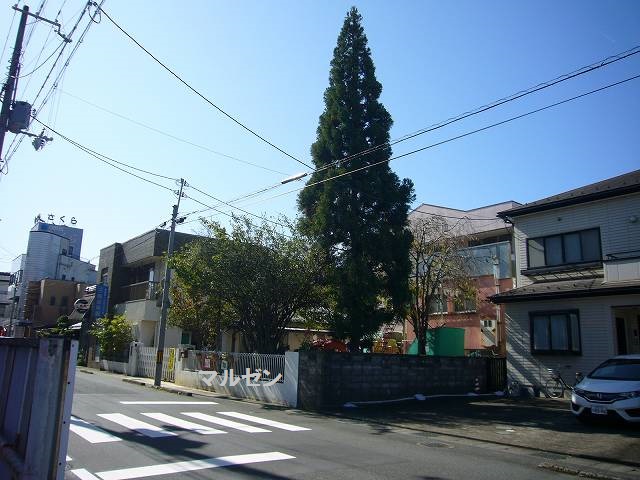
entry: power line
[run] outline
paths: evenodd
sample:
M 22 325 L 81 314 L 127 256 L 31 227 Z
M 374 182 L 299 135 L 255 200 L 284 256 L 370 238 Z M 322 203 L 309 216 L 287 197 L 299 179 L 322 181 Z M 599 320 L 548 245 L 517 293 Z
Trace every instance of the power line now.
M 570 72 L 533 86 L 479 107 L 467 112 L 463 113 L 401 137 L 391 141 L 334 161 L 326 165 L 311 171 L 307 175 L 322 171 L 346 161 L 375 151 L 382 148 L 395 145 L 402 142 L 444 127 L 470 117 L 497 107 L 531 94 L 585 74 L 640 53 L 640 45 L 608 57 Z M 241 196 L 229 202 L 236 202 L 257 194 L 253 193 L 246 196 Z M 264 191 L 270 190 L 281 185 L 277 185 L 264 189 Z M 293 190 L 282 194 L 284 195 L 298 190 Z M 268 200 L 282 195 L 266 198 Z
M 33 119 L 44 127 L 73 145 L 87 152 L 103 158 L 115 163 L 137 171 L 161 178 L 174 181 L 179 179 L 175 177 L 171 177 L 136 167 L 127 163 L 116 160 L 108 156 L 98 152 L 75 141 L 57 131 L 48 125 L 33 117 Z
M 502 121 L 449 138 L 445 140 L 428 145 L 397 156 L 367 165 L 318 181 L 261 200 L 263 202 L 299 191 L 348 175 L 376 166 L 380 165 L 412 155 L 462 138 L 523 118 L 558 106 L 599 92 L 625 83 L 640 78 L 640 74 L 625 79 L 584 93 L 537 109 L 532 110 L 523 114 L 512 117 Z
M 280 226 L 284 228 L 288 228 L 289 227 L 279 222 L 275 221 L 269 219 L 253 213 L 249 211 L 231 204 L 213 196 L 199 189 L 194 186 L 189 184 L 188 186 L 192 188 L 196 191 L 208 197 L 217 201 L 234 209 L 236 209 L 246 214 L 254 217 Z M 208 205 L 202 204 L 206 207 Z M 223 212 L 217 210 L 221 213 Z
M 175 178 L 165 176 L 137 168 L 123 162 L 120 162 L 90 149 L 64 135 L 45 124 L 34 117 L 34 120 L 69 143 L 93 157 L 106 164 L 121 171 L 139 179 L 169 191 L 174 192 L 173 189 L 143 177 L 118 166 L 110 162 L 114 162 L 128 167 L 128 168 L 167 179 L 175 180 Z
M 247 131 L 256 137 L 280 152 L 290 158 L 302 165 L 308 168 L 313 168 L 276 145 L 250 128 L 246 125 L 225 111 L 193 87 L 154 55 L 141 44 L 131 35 L 126 31 L 99 5 L 99 10 L 110 20 L 112 24 L 162 67 L 190 90 L 206 102 L 228 118 Z M 94 2 L 96 6 L 98 5 Z
M 566 81 L 591 72 L 598 69 L 640 53 L 640 45 L 575 70 L 529 88 L 515 93 L 503 98 L 476 108 L 448 119 L 405 135 L 393 141 L 384 143 L 334 161 L 315 170 L 313 173 L 327 169 L 342 162 L 353 159 L 402 142 L 444 127 L 451 124 L 487 111 L 512 101 L 516 100 Z
M 58 74 L 52 86 L 41 103 L 39 107 L 35 107 L 36 102 L 54 71 L 59 61 L 62 57 L 67 46 L 70 42 L 65 41 L 39 90 L 31 103 L 34 107 L 36 111 L 37 116 L 50 98 L 50 94 L 57 86 L 57 82 L 65 69 L 67 68 L 72 57 L 82 42 L 90 26 L 94 22 L 89 22 L 76 45 L 74 47 L 61 70 Z M 25 136 L 15 136 L 8 148 L 4 163 L 0 171 L 7 174 L 9 162 L 12 157 L 20 146 Z M 77 29 L 88 10 L 90 5 L 90 1 L 88 1 L 70 32 L 66 37 L 70 40 Z
M 105 112 L 147 129 L 168 137 L 181 142 L 220 156 L 258 168 L 282 175 L 288 175 L 287 173 L 276 170 L 223 153 L 213 150 L 209 148 L 179 137 L 123 115 L 103 107 L 65 91 L 60 92 Z
M 66 42 L 62 41 L 52 52 L 43 62 L 28 73 L 24 74 L 22 74 L 17 78 L 19 79 L 27 77 L 31 75 L 37 71 L 48 62 L 63 45 Z

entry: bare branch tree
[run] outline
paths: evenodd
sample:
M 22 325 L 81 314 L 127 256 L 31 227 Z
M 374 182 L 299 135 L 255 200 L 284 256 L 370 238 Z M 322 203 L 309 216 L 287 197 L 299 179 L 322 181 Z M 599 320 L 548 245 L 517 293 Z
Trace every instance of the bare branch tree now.
M 467 247 L 470 236 L 467 232 L 466 222 L 461 220 L 454 224 L 439 216 L 423 216 L 412 222 L 410 226 L 413 238 L 410 256 L 412 263 L 412 272 L 410 280 L 411 301 L 408 311 L 409 315 L 408 319 L 418 340 L 418 354 L 422 355 L 426 354 L 426 338 L 427 330 L 436 326 L 430 323 L 432 308 L 444 296 L 446 291 L 464 295 L 475 294 L 474 286 L 469 274 L 469 260 L 462 250 Z M 447 308 L 445 303 L 441 308 Z

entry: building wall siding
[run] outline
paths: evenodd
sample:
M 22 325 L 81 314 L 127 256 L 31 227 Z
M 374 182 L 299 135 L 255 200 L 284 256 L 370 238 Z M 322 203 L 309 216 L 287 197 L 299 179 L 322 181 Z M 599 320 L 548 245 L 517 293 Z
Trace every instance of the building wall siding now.
M 640 215 L 640 194 L 632 194 L 624 196 L 603 200 L 517 217 L 514 226 L 517 282 L 518 288 L 532 283 L 530 278 L 521 274 L 522 270 L 527 268 L 527 256 L 526 239 L 598 227 L 600 227 L 602 253 L 604 258 L 611 253 L 640 250 L 640 222 L 630 222 L 631 217 Z
M 566 381 L 571 384 L 576 372 L 588 373 L 600 363 L 616 354 L 617 350 L 613 307 L 632 306 L 640 306 L 640 295 L 619 296 L 512 303 L 506 305 L 508 349 L 507 350 L 509 378 L 526 385 L 544 385 L 549 377 L 547 369 L 551 368 L 560 371 Z M 529 312 L 552 310 L 575 309 L 579 311 L 582 355 L 532 355 L 531 350 L 531 341 Z

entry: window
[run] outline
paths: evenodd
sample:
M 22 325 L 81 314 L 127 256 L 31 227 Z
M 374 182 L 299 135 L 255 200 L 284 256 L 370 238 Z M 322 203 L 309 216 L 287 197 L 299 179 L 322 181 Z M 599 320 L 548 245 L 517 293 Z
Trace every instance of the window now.
M 530 314 L 531 342 L 531 347 L 532 353 L 567 354 L 581 354 L 579 316 L 577 311 L 559 311 L 555 312 L 533 312 Z
M 482 327 L 491 329 L 495 327 L 494 322 L 496 321 L 492 320 L 481 320 L 481 325 Z
M 529 268 L 551 267 L 555 266 L 600 261 L 601 257 L 600 232 L 599 228 L 581 231 L 531 239 L 527 239 L 528 263 Z
M 454 312 L 471 312 L 476 311 L 476 299 L 475 294 L 459 294 L 454 297 Z
M 70 257 L 71 256 L 73 255 L 73 246 L 69 246 L 69 247 L 68 251 Z
M 49 305 L 51 306 L 55 306 L 56 300 L 55 296 L 51 296 L 50 299 Z
M 447 313 L 446 305 L 441 296 L 439 294 L 433 298 L 429 306 L 429 312 L 430 314 L 441 313 Z

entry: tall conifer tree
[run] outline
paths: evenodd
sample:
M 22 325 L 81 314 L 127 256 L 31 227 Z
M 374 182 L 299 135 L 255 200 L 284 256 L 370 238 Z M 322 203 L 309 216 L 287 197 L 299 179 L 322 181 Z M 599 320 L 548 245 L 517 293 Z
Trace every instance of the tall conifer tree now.
M 310 147 L 316 171 L 307 183 L 312 184 L 368 165 L 372 167 L 306 188 L 301 193 L 297 201 L 302 215 L 300 225 L 302 230 L 320 243 L 333 265 L 332 288 L 334 307 L 333 327 L 340 336 L 351 339 L 352 345 L 357 346 L 400 313 L 408 298 L 409 252 L 412 237 L 406 227 L 409 205 L 413 198 L 413 184 L 409 179 L 400 180 L 386 162 L 391 156 L 389 131 L 392 125 L 391 116 L 379 101 L 382 86 L 375 77 L 375 69 L 362 25 L 362 17 L 353 6 L 348 13 L 338 39 L 331 65 L 329 85 L 324 94 L 325 110 L 320 116 L 316 142 Z

